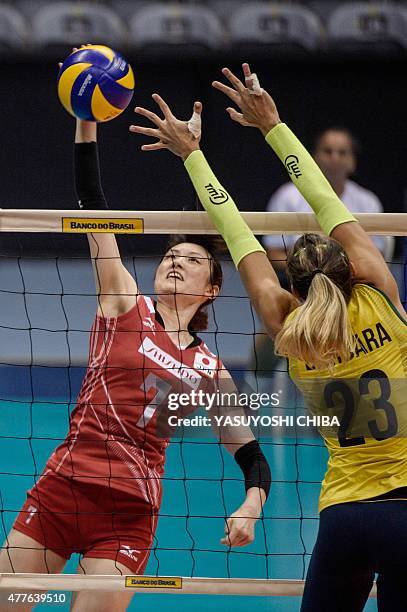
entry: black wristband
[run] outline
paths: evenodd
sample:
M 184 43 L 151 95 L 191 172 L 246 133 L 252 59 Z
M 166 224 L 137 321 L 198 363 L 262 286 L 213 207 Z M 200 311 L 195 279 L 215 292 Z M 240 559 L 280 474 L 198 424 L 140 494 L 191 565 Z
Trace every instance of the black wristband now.
M 271 484 L 271 472 L 267 461 L 263 453 L 257 440 L 253 440 L 238 449 L 234 456 L 235 459 L 242 471 L 245 479 L 245 487 L 246 491 L 253 486 L 264 490 L 267 498 L 268 496 Z
M 74 171 L 75 189 L 79 207 L 82 209 L 95 210 L 108 208 L 108 206 L 102 189 L 99 162 L 98 147 L 96 142 L 91 142 L 87 143 L 76 143 L 74 146 Z

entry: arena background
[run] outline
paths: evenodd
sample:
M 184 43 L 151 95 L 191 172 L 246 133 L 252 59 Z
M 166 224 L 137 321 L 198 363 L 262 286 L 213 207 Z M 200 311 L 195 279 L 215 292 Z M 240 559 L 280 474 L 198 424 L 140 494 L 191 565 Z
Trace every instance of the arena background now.
M 241 61 L 248 60 L 261 78 L 264 86 L 275 97 L 281 116 L 309 147 L 316 132 L 332 125 L 344 125 L 354 131 L 363 146 L 356 178 L 378 194 L 387 212 L 401 211 L 405 181 L 405 119 L 403 111 L 407 101 L 407 84 L 404 78 L 405 58 L 355 57 L 347 61 L 332 55 L 308 58 L 275 58 L 269 51 L 267 59 L 246 57 L 231 58 L 227 55 L 214 60 L 168 57 L 155 61 L 139 60 L 137 55 L 128 58 L 135 70 L 136 88 L 132 106 L 116 120 L 100 127 L 101 157 L 104 183 L 111 207 L 116 209 L 163 210 L 179 209 L 191 203 L 193 192 L 181 162 L 166 151 L 148 153 L 139 151 L 141 137 L 128 133 L 128 126 L 136 116 L 132 111 L 135 104 L 152 107 L 151 93 L 160 92 L 180 118 L 189 118 L 193 101 L 197 98 L 204 103 L 202 147 L 222 180 L 232 192 L 242 210 L 263 210 L 272 191 L 287 178 L 271 150 L 265 148 L 260 134 L 250 129 L 244 129 L 230 121 L 226 111 L 227 99 L 211 87 L 212 80 L 221 78 L 220 69 L 226 64 L 239 73 Z M 75 206 L 71 175 L 74 122 L 57 101 L 56 91 L 57 56 L 49 62 L 49 51 L 46 60 L 38 55 L 29 60 L 3 61 L 1 97 L 3 145 L 0 152 L 3 191 L 2 208 L 70 208 Z
M 346 57 L 334 53 L 286 56 L 267 51 L 250 55 L 228 54 L 203 54 L 198 57 L 165 56 L 154 59 L 127 51 L 137 79 L 133 104 L 121 117 L 99 128 L 103 182 L 110 207 L 119 210 L 172 210 L 194 205 L 194 193 L 180 161 L 167 152 L 143 153 L 138 148 L 145 139 L 128 134 L 128 125 L 134 121 L 134 105 L 152 107 L 151 92 L 160 93 L 179 117 L 189 118 L 193 101 L 199 98 L 204 104 L 202 146 L 218 177 L 233 195 L 241 210 L 264 210 L 269 196 L 287 178 L 281 165 L 256 131 L 233 125 L 226 113 L 227 100 L 209 86 L 225 63 L 239 73 L 241 61 L 249 60 L 264 86 L 275 97 L 281 116 L 308 146 L 316 132 L 331 125 L 343 125 L 353 130 L 363 145 L 356 180 L 378 194 L 387 212 L 402 211 L 406 180 L 406 56 L 369 55 Z M 33 480 L 67 428 L 69 413 L 81 380 L 91 322 L 96 304 L 85 236 L 1 234 L 0 303 L 0 339 L 2 367 L 0 371 L 0 480 L 2 530 L 6 534 Z M 157 536 L 157 549 L 152 553 L 147 571 L 152 574 L 265 578 L 303 578 L 316 535 L 318 486 L 325 469 L 326 453 L 317 437 L 304 445 L 301 439 L 266 439 L 264 446 L 275 480 L 254 545 L 229 552 L 219 544 L 224 524 L 222 517 L 236 508 L 244 491 L 241 476 L 233 461 L 207 440 L 176 443 L 169 448 L 165 480 L 165 495 Z M 30 55 L 6 56 L 1 61 L 2 144 L 0 154 L 2 173 L 1 208 L 67 209 L 76 207 L 72 181 L 72 146 L 75 121 L 61 108 L 56 95 L 57 62 L 63 55 L 36 51 Z M 223 295 L 216 304 L 216 316 L 205 339 L 212 349 L 218 351 L 237 379 L 245 378 L 257 326 L 240 282 L 230 263 L 226 263 Z M 130 609 L 143 611 L 159 605 L 169 610 L 265 610 L 298 611 L 300 598 L 257 598 L 137 595 Z M 145 237 L 119 238 L 129 269 L 135 268 L 144 292 L 152 292 L 153 258 L 163 247 L 163 238 Z M 401 248 L 398 244 L 394 267 L 403 295 Z M 286 385 L 285 374 L 279 373 L 272 385 Z M 67 571 L 74 572 L 77 556 L 68 564 Z M 365 609 L 372 612 L 378 607 L 370 600 Z

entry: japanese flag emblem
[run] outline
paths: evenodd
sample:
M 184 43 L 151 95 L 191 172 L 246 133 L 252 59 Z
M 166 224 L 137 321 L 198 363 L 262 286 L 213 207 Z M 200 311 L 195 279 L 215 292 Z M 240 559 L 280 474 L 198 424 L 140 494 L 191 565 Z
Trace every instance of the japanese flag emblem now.
M 193 364 L 194 369 L 204 371 L 205 374 L 212 378 L 214 378 L 217 367 L 217 362 L 216 358 L 211 357 L 206 354 L 202 353 L 196 353 L 194 361 L 194 366 Z

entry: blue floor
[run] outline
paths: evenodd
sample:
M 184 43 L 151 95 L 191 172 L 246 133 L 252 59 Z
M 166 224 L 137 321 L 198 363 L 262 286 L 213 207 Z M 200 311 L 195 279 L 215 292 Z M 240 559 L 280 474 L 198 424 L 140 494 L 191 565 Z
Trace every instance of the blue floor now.
M 156 548 L 151 555 L 147 573 L 164 575 L 265 578 L 303 578 L 316 535 L 317 525 L 317 498 L 326 460 L 326 453 L 318 439 L 307 439 L 302 445 L 299 440 L 267 438 L 262 445 L 271 465 L 274 481 L 263 520 L 258 522 L 255 542 L 246 548 L 229 551 L 220 542 L 224 527 L 224 516 L 233 512 L 242 501 L 243 487 L 239 470 L 229 455 L 225 454 L 214 440 L 174 441 L 168 450 L 164 487 L 165 494 L 157 534 Z M 38 474 L 57 442 L 48 438 L 62 438 L 66 433 L 68 405 L 49 401 L 42 403 L 0 401 L 0 431 L 11 438 L 0 437 L 0 477 L 2 530 L 4 538 L 25 498 L 25 492 L 33 483 L 33 473 Z M 136 595 L 129 609 L 140 612 L 162 607 L 169 611 L 200 610 L 207 612 L 217 610 L 238 612 L 256 608 L 257 612 L 267 611 L 294 612 L 300 609 L 300 598 L 283 598 L 174 595 L 144 595 Z M 65 568 L 68 573 L 75 573 L 78 558 L 74 557 Z M 376 602 L 371 599 L 364 610 L 371 612 L 377 610 Z M 67 604 L 56 607 L 61 610 L 69 609 Z M 42 605 L 35 609 L 45 609 L 51 606 Z

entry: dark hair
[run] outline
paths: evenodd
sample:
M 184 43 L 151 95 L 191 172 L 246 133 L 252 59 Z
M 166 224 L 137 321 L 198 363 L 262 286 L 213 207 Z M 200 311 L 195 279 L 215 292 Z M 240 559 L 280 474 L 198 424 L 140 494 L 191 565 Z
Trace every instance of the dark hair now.
M 357 157 L 361 154 L 361 146 L 360 142 L 352 133 L 348 128 L 341 126 L 333 126 L 325 129 L 317 133 L 313 140 L 312 152 L 313 150 L 314 154 L 319 147 L 322 139 L 328 132 L 334 132 L 341 133 L 347 136 L 351 144 L 352 151 L 354 156 Z
M 171 235 L 165 252 L 181 243 L 191 243 L 196 244 L 204 248 L 207 252 L 209 256 L 210 270 L 210 282 L 212 286 L 217 286 L 221 289 L 223 278 L 223 274 L 221 265 L 219 259 L 220 254 L 226 251 L 226 246 L 223 240 L 217 236 L 209 236 L 179 234 L 175 235 Z M 210 298 L 198 307 L 188 326 L 188 331 L 193 332 L 206 331 L 208 324 L 208 314 L 207 309 L 208 305 L 212 303 L 214 298 Z
M 332 369 L 336 359 L 340 357 L 344 362 L 348 360 L 354 345 L 354 339 L 347 308 L 351 295 L 353 285 L 350 263 L 346 253 L 340 243 L 333 239 L 315 234 L 304 234 L 295 243 L 287 258 L 287 273 L 293 288 L 304 301 L 285 320 L 282 328 L 277 335 L 275 341 L 276 353 L 282 355 L 298 359 L 314 367 Z

